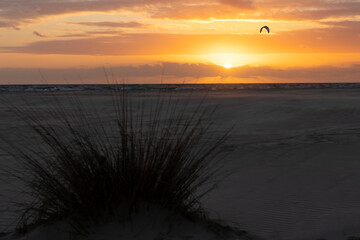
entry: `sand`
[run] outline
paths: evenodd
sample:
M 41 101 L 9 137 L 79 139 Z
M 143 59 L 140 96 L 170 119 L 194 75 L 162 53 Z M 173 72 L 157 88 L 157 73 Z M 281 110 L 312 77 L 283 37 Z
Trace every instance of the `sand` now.
M 214 218 L 218 218 L 266 239 L 310 240 L 319 239 L 347 239 L 351 237 L 360 237 L 360 156 L 360 90 L 352 89 L 310 89 L 294 90 L 263 90 L 217 91 L 212 92 L 207 100 L 210 105 L 221 103 L 215 117 L 218 134 L 234 125 L 230 138 L 222 148 L 226 156 L 222 161 L 224 174 L 224 180 L 202 202 Z M 24 123 L 0 105 L 0 134 L 11 140 L 17 141 L 20 134 L 30 134 Z M 19 186 L 15 179 L 7 179 L 11 184 L 0 183 L 0 206 L 7 207 L 10 200 L 22 198 L 16 194 L 15 186 Z M 0 93 L 16 104 L 22 104 L 22 96 L 37 104 L 45 104 L 38 93 Z M 96 100 L 96 105 L 109 108 L 110 96 L 107 92 L 81 92 L 80 97 L 86 101 L 91 98 Z M 13 219 L 13 214 L 0 214 L 0 231 L 9 231 L 9 225 Z M 136 94 L 153 101 L 156 94 L 149 92 Z M 5 152 L 0 150 L 1 161 L 11 165 Z M 208 239 L 203 235 L 194 235 L 192 239 Z M 7 174 L 1 173 L 2 178 L 6 178 Z M 197 102 L 196 96 L 192 101 Z

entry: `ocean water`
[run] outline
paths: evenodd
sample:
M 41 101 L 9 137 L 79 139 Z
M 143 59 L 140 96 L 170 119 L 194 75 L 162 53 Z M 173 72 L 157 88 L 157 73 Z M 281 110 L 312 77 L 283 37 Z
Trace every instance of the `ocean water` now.
M 195 90 L 210 90 L 214 91 L 219 90 L 229 90 L 264 89 L 347 89 L 360 88 L 360 83 L 273 83 L 269 84 L 160 84 L 130 84 L 124 85 L 106 84 L 86 85 L 88 84 L 80 85 L 68 85 L 70 84 L 62 85 L 63 84 L 55 85 L 0 85 L 0 92 L 45 92 L 68 91 L 97 91 L 116 90 L 141 91 L 147 91 L 163 89 L 178 91 Z

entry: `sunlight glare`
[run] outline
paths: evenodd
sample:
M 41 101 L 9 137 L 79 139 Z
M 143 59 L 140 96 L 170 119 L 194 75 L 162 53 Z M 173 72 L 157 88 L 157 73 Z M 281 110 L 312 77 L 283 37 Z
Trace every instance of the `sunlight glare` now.
M 236 67 L 239 67 L 248 64 L 248 60 L 251 60 L 244 54 L 235 54 L 223 53 L 221 54 L 211 54 L 203 55 L 205 60 L 206 59 L 209 62 L 223 67 L 228 69 Z

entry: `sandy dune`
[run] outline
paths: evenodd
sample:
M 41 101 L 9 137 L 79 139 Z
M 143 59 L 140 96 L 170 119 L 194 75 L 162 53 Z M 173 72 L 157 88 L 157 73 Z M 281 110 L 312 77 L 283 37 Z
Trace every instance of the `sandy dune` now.
M 315 89 L 309 90 L 292 90 L 265 90 L 213 91 L 207 100 L 210 105 L 221 104 L 215 117 L 218 134 L 234 125 L 229 141 L 222 147 L 226 157 L 222 159 L 223 171 L 230 174 L 204 201 L 204 205 L 214 217 L 219 218 L 267 239 L 309 240 L 314 239 L 347 239 L 352 236 L 360 236 L 360 90 L 345 89 L 341 90 L 332 89 L 326 90 Z M 30 134 L 24 123 L 0 105 L 0 134 L 11 140 L 17 140 L 20 134 Z M 39 105 L 44 104 L 43 99 L 39 98 L 37 93 L 0 93 L 14 104 L 22 104 L 22 95 Z M 0 206 L 5 207 L 9 205 L 9 201 L 20 198 L 12 185 L 1 183 L 0 187 L 1 197 Z M 110 96 L 106 92 L 96 93 L 79 93 L 86 102 L 91 94 L 97 105 L 109 110 Z M 8 226 L 14 218 L 12 214 L 5 215 L 1 212 L 0 221 L 0 232 L 9 230 Z M 154 93 L 135 93 L 139 96 L 154 100 Z M 5 152 L 0 152 L 1 161 L 11 165 Z M 8 179 L 6 173 L 0 175 L 10 183 L 17 185 L 15 179 Z M 192 101 L 197 101 L 196 96 Z

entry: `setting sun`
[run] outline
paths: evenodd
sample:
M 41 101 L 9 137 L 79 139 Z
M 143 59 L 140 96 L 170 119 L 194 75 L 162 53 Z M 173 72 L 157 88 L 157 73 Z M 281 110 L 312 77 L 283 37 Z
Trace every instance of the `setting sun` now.
M 228 69 L 232 68 L 233 66 L 230 64 L 225 64 L 222 66 Z

